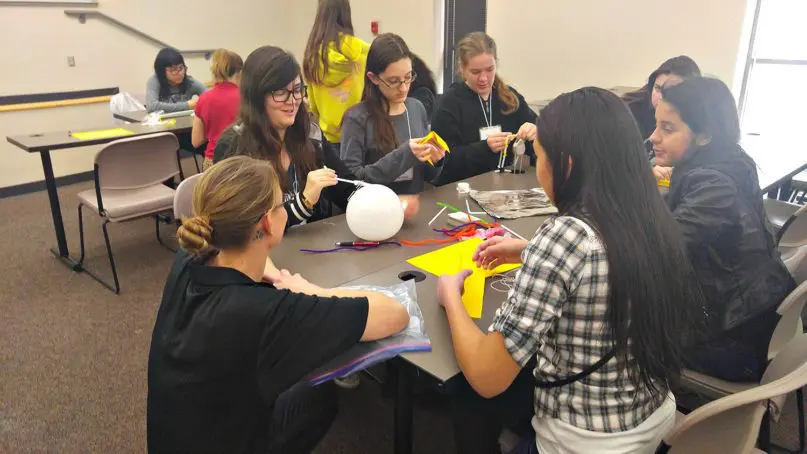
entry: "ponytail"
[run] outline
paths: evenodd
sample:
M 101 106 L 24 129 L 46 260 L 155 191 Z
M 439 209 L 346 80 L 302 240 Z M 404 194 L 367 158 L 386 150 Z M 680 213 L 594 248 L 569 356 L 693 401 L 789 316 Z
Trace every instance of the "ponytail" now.
M 493 86 L 497 93 L 499 99 L 504 106 L 501 113 L 508 115 L 516 111 L 519 107 L 519 99 L 510 87 L 501 78 L 497 73 Z
M 218 49 L 211 55 L 211 72 L 215 82 L 226 82 L 235 75 L 243 70 L 244 64 L 242 58 L 234 52 L 224 49 Z

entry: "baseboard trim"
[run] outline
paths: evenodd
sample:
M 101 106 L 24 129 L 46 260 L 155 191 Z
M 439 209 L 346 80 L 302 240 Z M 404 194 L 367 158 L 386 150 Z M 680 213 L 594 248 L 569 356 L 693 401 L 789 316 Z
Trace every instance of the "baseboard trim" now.
M 44 180 L 38 181 L 0 188 L 0 199 L 4 199 L 46 190 L 46 185 Z M 84 172 L 55 178 L 57 187 L 65 186 L 93 180 L 93 171 Z
M 5 187 L 0 187 L 0 199 L 4 199 L 46 190 L 46 185 L 44 180 L 41 180 L 33 182 Z M 93 171 L 78 173 L 55 178 L 57 188 L 60 187 L 93 180 Z M 179 151 L 182 159 L 195 156 L 194 154 L 183 149 Z

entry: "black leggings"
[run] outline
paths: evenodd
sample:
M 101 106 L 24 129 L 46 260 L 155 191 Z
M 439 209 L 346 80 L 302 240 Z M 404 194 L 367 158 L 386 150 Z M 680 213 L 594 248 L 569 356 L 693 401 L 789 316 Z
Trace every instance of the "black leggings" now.
M 300 383 L 282 393 L 275 402 L 269 433 L 270 446 L 267 452 L 271 454 L 300 454 L 309 453 L 313 450 L 328 431 L 337 414 L 338 405 L 335 385 L 331 381 L 312 388 L 306 383 Z
M 463 375 L 447 384 L 451 399 L 451 408 L 456 452 L 463 454 L 499 454 L 501 451 L 498 439 L 503 428 L 507 428 L 521 437 L 533 436 L 531 422 L 534 412 L 534 394 L 535 388 L 533 376 L 535 361 L 533 360 L 522 369 L 508 389 L 499 395 L 489 399 L 484 398 L 474 391 Z

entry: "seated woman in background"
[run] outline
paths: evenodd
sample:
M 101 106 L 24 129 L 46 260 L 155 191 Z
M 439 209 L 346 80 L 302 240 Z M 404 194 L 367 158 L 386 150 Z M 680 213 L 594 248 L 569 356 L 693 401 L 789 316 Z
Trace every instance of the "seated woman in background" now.
M 432 180 L 438 173 L 436 166 L 440 164 L 446 152 L 429 144 L 421 145 L 416 142 L 429 132 L 426 111 L 418 100 L 407 97 L 410 86 L 417 75 L 413 70 L 411 54 L 403 39 L 393 34 L 382 34 L 373 41 L 367 58 L 367 71 L 362 102 L 349 110 L 344 117 L 341 148 L 341 158 L 354 175 L 364 181 L 386 185 L 399 194 L 418 194 L 424 190 L 424 181 Z
M 282 241 L 287 217 L 277 176 L 271 163 L 239 156 L 214 166 L 203 175 L 194 192 L 193 206 L 196 217 L 183 220 L 177 236 L 184 252 L 177 254 L 165 286 L 152 337 L 148 370 L 147 426 L 149 452 L 309 453 L 326 433 L 336 415 L 337 401 L 332 382 L 312 388 L 301 379 L 357 343 L 390 336 L 405 327 L 409 317 L 401 304 L 383 295 L 373 292 L 320 288 L 287 271 L 267 270 L 266 256 Z
M 560 96 L 540 111 L 535 144 L 537 179 L 560 214 L 545 221 L 530 242 L 499 237 L 482 242 L 474 256 L 478 266 L 488 269 L 507 262 L 522 264 L 504 304 L 497 312 L 488 333 L 481 331 L 467 314 L 460 297 L 468 271 L 439 278 L 438 298 L 446 310 L 457 360 L 467 382 L 452 400 L 457 453 L 499 453 L 497 439 L 503 423 L 529 426 L 530 417 L 535 434 L 521 452 L 548 454 L 561 453 L 653 453 L 664 435 L 675 425 L 676 401 L 669 388 L 681 372 L 682 334 L 696 320 L 703 301 L 681 237 L 652 177 L 635 123 L 625 104 L 614 93 L 598 88 L 584 88 Z
M 416 99 L 422 103 L 428 116 L 429 122 L 433 114 L 437 95 L 437 89 L 433 73 L 419 56 L 410 53 L 413 72 L 418 76 L 413 80 L 409 90 L 409 97 Z
M 331 144 L 337 154 L 340 148 L 342 119 L 347 109 L 360 102 L 362 95 L 366 60 L 370 45 L 354 35 L 349 0 L 319 0 L 316 16 L 306 46 L 303 59 L 303 74 L 310 87 L 310 109 L 318 121 L 327 143 Z
M 356 185 L 337 181 L 337 177 L 354 180 L 354 176 L 330 147 L 322 147 L 321 143 L 310 139 L 310 118 L 303 102 L 307 89 L 301 79 L 299 65 L 292 55 L 275 46 L 264 46 L 253 51 L 245 62 L 241 84 L 241 113 L 236 123 L 225 131 L 219 139 L 214 155 L 215 163 L 230 156 L 244 155 L 271 162 L 280 179 L 284 205 L 288 213 L 287 227 L 327 218 L 333 214 L 335 207 L 345 211 L 349 197 L 356 189 Z M 413 202 L 409 210 L 416 210 L 417 206 Z
M 648 139 L 656 128 L 655 114 L 656 108 L 662 96 L 662 88 L 680 83 L 684 79 L 701 75 L 700 69 L 694 60 L 687 56 L 682 55 L 668 59 L 649 75 L 646 85 L 638 90 L 624 95 L 623 99 L 628 105 L 638 125 L 643 139 Z M 648 150 L 652 152 L 652 146 L 648 144 Z
M 767 348 L 778 319 L 777 307 L 796 285 L 781 260 L 767 221 L 755 163 L 740 146 L 740 126 L 735 101 L 728 87 L 719 80 L 707 78 L 690 78 L 677 85 L 663 88 L 663 97 L 656 110 L 656 129 L 650 137 L 659 165 L 674 166 L 667 202 L 682 233 L 691 260 L 706 298 L 710 341 L 687 352 L 687 367 L 728 381 L 759 381 L 767 361 Z
M 497 54 L 495 41 L 483 32 L 474 32 L 463 38 L 457 45 L 456 51 L 461 82 L 456 82 L 444 93 L 432 118 L 432 129 L 444 139 L 450 148 L 441 173 L 435 183 L 439 185 L 451 183 L 496 169 L 502 152 L 508 142 L 508 136 L 518 133 L 518 137 L 527 141 L 527 154 L 532 155 L 532 141 L 535 137 L 535 114 L 516 90 L 506 84 L 497 72 Z
M 194 110 L 195 114 L 191 136 L 193 145 L 196 149 L 207 143 L 204 155 L 204 170 L 212 166 L 215 147 L 222 132 L 234 122 L 238 116 L 240 104 L 240 94 L 239 87 L 241 75 L 243 68 L 243 61 L 239 55 L 226 49 L 219 49 L 213 53 L 211 67 L 214 83 L 214 87 L 201 96 Z
M 154 63 L 154 74 L 148 80 L 146 90 L 146 107 L 149 112 L 163 111 L 167 113 L 190 110 L 195 107 L 199 96 L 207 90 L 206 86 L 201 82 L 188 75 L 184 59 L 178 50 L 171 48 L 164 48 L 158 53 Z

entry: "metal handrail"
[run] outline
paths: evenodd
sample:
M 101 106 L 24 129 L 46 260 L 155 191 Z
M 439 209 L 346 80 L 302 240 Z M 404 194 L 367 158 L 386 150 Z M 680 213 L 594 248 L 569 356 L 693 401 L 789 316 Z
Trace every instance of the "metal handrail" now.
M 80 23 L 85 24 L 88 17 L 95 17 L 107 21 L 120 28 L 155 44 L 161 47 L 173 47 L 166 43 L 133 27 L 99 11 L 85 10 L 64 10 L 65 15 L 77 18 Z M 208 60 L 215 49 L 202 49 L 200 50 L 179 50 L 180 53 L 186 56 L 202 56 Z

